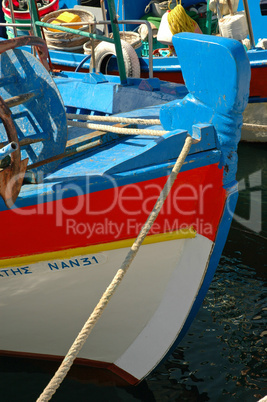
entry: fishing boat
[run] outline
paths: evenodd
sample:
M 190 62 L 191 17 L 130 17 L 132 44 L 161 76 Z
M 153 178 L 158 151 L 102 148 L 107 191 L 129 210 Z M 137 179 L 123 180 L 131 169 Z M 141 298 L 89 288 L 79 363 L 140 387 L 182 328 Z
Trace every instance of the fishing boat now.
M 150 34 L 146 42 L 142 42 L 142 51 L 138 51 L 139 62 L 130 45 L 126 43 L 123 49 L 127 72 L 128 76 L 151 78 L 155 77 L 164 80 L 176 83 L 184 83 L 184 80 L 179 59 L 175 53 L 171 53 L 166 49 L 156 49 L 161 45 L 152 35 L 148 21 L 139 19 L 144 15 L 144 11 L 148 5 L 148 0 L 136 0 L 134 9 L 131 2 L 124 0 L 120 0 L 117 5 L 116 15 L 123 17 L 118 22 L 123 35 L 126 35 L 140 24 L 147 27 Z M 260 7 L 257 13 L 253 8 L 252 18 L 250 18 L 250 12 L 247 0 L 243 0 L 243 6 L 239 4 L 238 11 L 245 9 L 251 48 L 247 52 L 251 68 L 250 96 L 248 105 L 244 113 L 244 120 L 241 140 L 251 142 L 267 142 L 267 49 L 256 47 L 251 20 L 256 28 L 256 39 L 259 40 L 259 28 L 265 36 L 262 21 L 264 17 L 260 15 Z M 58 42 L 54 40 L 49 41 L 49 28 L 45 28 L 51 60 L 55 69 L 76 71 L 92 71 L 92 63 L 90 64 L 90 55 L 84 56 L 83 51 L 91 53 L 91 41 L 87 44 L 82 41 L 80 46 L 70 45 L 69 39 Z M 95 58 L 95 71 L 107 74 L 118 74 L 118 68 L 114 46 L 102 40 L 101 46 L 96 47 Z M 102 13 L 96 11 L 97 7 L 78 6 L 72 0 L 67 0 L 61 5 L 59 1 L 59 6 L 69 7 L 71 12 L 78 13 L 96 13 L 98 18 L 102 14 L 104 19 L 105 14 L 102 0 Z M 212 34 L 212 23 L 211 14 L 209 10 L 206 17 L 200 19 L 203 32 Z M 195 4 L 196 0 L 182 0 L 183 7 L 189 7 Z M 65 9 L 47 15 L 46 22 L 50 16 L 60 15 Z M 100 41 L 101 37 L 96 34 L 96 38 Z M 7 29 L 12 30 L 10 22 Z M 168 57 L 156 57 L 163 54 Z M 73 28 L 78 28 L 71 24 L 69 26 Z M 25 33 L 25 28 L 20 27 Z M 85 16 L 84 20 L 89 19 Z M 99 21 L 103 23 L 108 21 Z M 22 25 L 26 27 L 27 23 Z
M 226 240 L 238 194 L 235 177 L 237 166 L 236 152 L 242 124 L 242 114 L 248 102 L 250 66 L 242 45 L 237 41 L 203 35 L 196 40 L 196 34 L 186 33 L 175 35 L 173 43 L 182 66 L 186 86 L 149 79 L 126 78 L 118 29 L 113 25 L 114 41 L 117 51 L 121 76 L 106 76 L 100 73 L 48 73 L 46 43 L 39 37 L 25 37 L 10 39 L 1 43 L 0 129 L 1 153 L 0 192 L 1 241 L 0 258 L 0 293 L 1 313 L 0 354 L 60 362 L 119 268 L 123 266 L 131 253 L 135 253 L 128 270 L 76 358 L 76 366 L 91 367 L 98 381 L 136 384 L 146 377 L 178 344 L 188 329 L 204 298 L 214 274 Z M 24 44 L 38 47 L 39 60 L 19 47 Z M 109 0 L 109 12 L 114 13 L 114 3 Z M 217 58 L 224 59 L 224 65 L 214 62 Z M 192 68 L 198 62 L 200 69 Z

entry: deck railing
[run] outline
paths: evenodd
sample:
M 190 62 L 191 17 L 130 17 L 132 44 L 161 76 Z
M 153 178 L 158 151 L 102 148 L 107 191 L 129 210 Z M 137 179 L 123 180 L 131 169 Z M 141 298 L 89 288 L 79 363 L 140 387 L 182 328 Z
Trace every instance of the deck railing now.
M 86 37 L 89 39 L 104 41 L 115 44 L 118 65 L 121 82 L 122 84 L 126 84 L 127 80 L 121 47 L 120 36 L 116 39 L 115 31 L 119 32 L 118 25 L 121 24 L 137 25 L 146 24 L 148 31 L 149 59 L 149 78 L 153 78 L 153 44 L 152 29 L 150 23 L 145 20 L 117 20 L 116 15 L 114 16 L 114 9 L 113 12 L 109 8 L 109 12 L 113 20 L 94 21 L 82 22 L 82 26 L 101 25 L 111 25 L 114 38 L 83 31 L 79 29 L 71 28 L 77 26 L 81 26 L 81 22 L 65 23 L 57 24 L 57 30 Z M 34 0 L 29 0 L 29 9 L 32 21 L 31 23 L 0 23 L 0 26 L 13 27 L 14 29 L 22 27 L 25 28 L 27 27 L 32 28 L 34 35 L 42 38 L 42 35 L 40 27 L 51 28 L 56 28 L 53 24 L 45 22 L 39 20 L 37 9 Z M 109 0 L 108 3 L 114 3 L 114 0 Z M 94 52 L 94 48 L 92 48 L 92 53 Z

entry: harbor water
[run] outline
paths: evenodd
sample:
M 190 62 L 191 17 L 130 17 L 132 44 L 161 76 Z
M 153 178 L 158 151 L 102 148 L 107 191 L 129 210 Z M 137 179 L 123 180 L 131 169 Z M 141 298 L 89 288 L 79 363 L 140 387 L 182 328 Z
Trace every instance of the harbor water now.
M 99 386 L 86 381 L 79 381 L 71 377 L 66 378 L 51 401 L 78 402 L 90 401 L 95 402 L 132 402 L 136 401 L 155 402 L 207 402 L 250 402 L 257 401 L 267 394 L 267 324 L 266 282 L 267 276 L 267 145 L 240 143 L 239 148 L 239 157 L 238 176 L 240 195 L 227 242 L 214 278 L 203 304 L 184 339 L 172 354 L 145 380 L 139 386 L 122 388 L 111 386 Z M 34 402 L 52 377 L 45 369 L 45 363 L 37 365 L 17 359 L 0 358 L 0 402 Z

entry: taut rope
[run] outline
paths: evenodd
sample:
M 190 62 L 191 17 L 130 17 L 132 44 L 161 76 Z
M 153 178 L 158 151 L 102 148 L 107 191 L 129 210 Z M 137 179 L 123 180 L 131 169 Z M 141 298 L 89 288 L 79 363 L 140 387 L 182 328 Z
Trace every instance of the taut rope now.
M 188 153 L 194 141 L 192 137 L 188 136 L 185 141 L 183 148 L 159 197 L 152 211 L 133 244 L 120 268 L 118 270 L 112 281 L 102 296 L 99 302 L 85 324 L 72 345 L 65 357 L 59 368 L 43 392 L 38 398 L 37 402 L 45 402 L 49 401 L 64 379 L 72 365 L 79 352 L 82 348 L 92 330 L 96 324 L 122 280 L 141 245 L 156 219 L 174 183 Z
M 267 130 L 267 125 L 262 125 L 250 123 L 243 123 L 243 127 L 245 128 L 258 129 Z
M 111 116 L 86 115 L 82 115 L 76 114 L 66 113 L 67 119 L 71 119 L 84 120 L 113 122 L 126 123 L 134 124 L 151 125 L 157 125 L 161 124 L 160 120 L 158 119 L 148 119 L 134 118 L 130 118 Z
M 67 120 L 67 124 L 70 126 L 81 127 L 97 130 L 101 131 L 117 133 L 117 134 L 132 135 L 138 135 L 157 136 L 161 136 L 168 132 L 167 131 L 161 130 L 149 130 L 130 128 L 126 128 L 116 127 L 111 125 L 107 125 L 90 123 Z

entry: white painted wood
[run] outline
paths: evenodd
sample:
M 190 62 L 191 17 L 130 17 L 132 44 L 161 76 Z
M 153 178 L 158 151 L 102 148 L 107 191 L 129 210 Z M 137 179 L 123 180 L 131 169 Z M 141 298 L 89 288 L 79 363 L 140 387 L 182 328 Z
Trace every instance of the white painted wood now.
M 205 274 L 210 252 L 211 252 L 212 242 L 206 238 L 198 235 L 196 239 L 186 242 L 181 258 L 177 259 L 176 265 L 174 270 L 167 285 L 158 307 L 151 319 L 143 330 L 131 345 L 129 349 L 116 361 L 116 365 L 129 373 L 139 379 L 143 378 L 149 371 L 161 361 L 163 357 L 172 345 L 182 328 L 185 320 L 190 312 L 192 305 L 197 295 Z
M 195 239 L 175 240 L 142 246 L 137 256 L 100 320 L 90 335 L 79 356 L 86 359 L 114 363 L 137 378 L 141 378 L 153 368 L 173 343 L 183 324 L 197 294 L 205 272 L 206 265 L 212 245 L 210 240 L 198 235 Z M 79 257 L 71 258 L 79 261 L 80 266 L 71 266 L 69 259 L 38 263 L 22 268 L 6 269 L 7 277 L 1 277 L 0 288 L 1 327 L 0 336 L 0 349 L 3 350 L 63 356 L 67 351 L 108 285 L 129 250 L 125 248 Z M 96 264 L 93 257 L 99 262 Z

